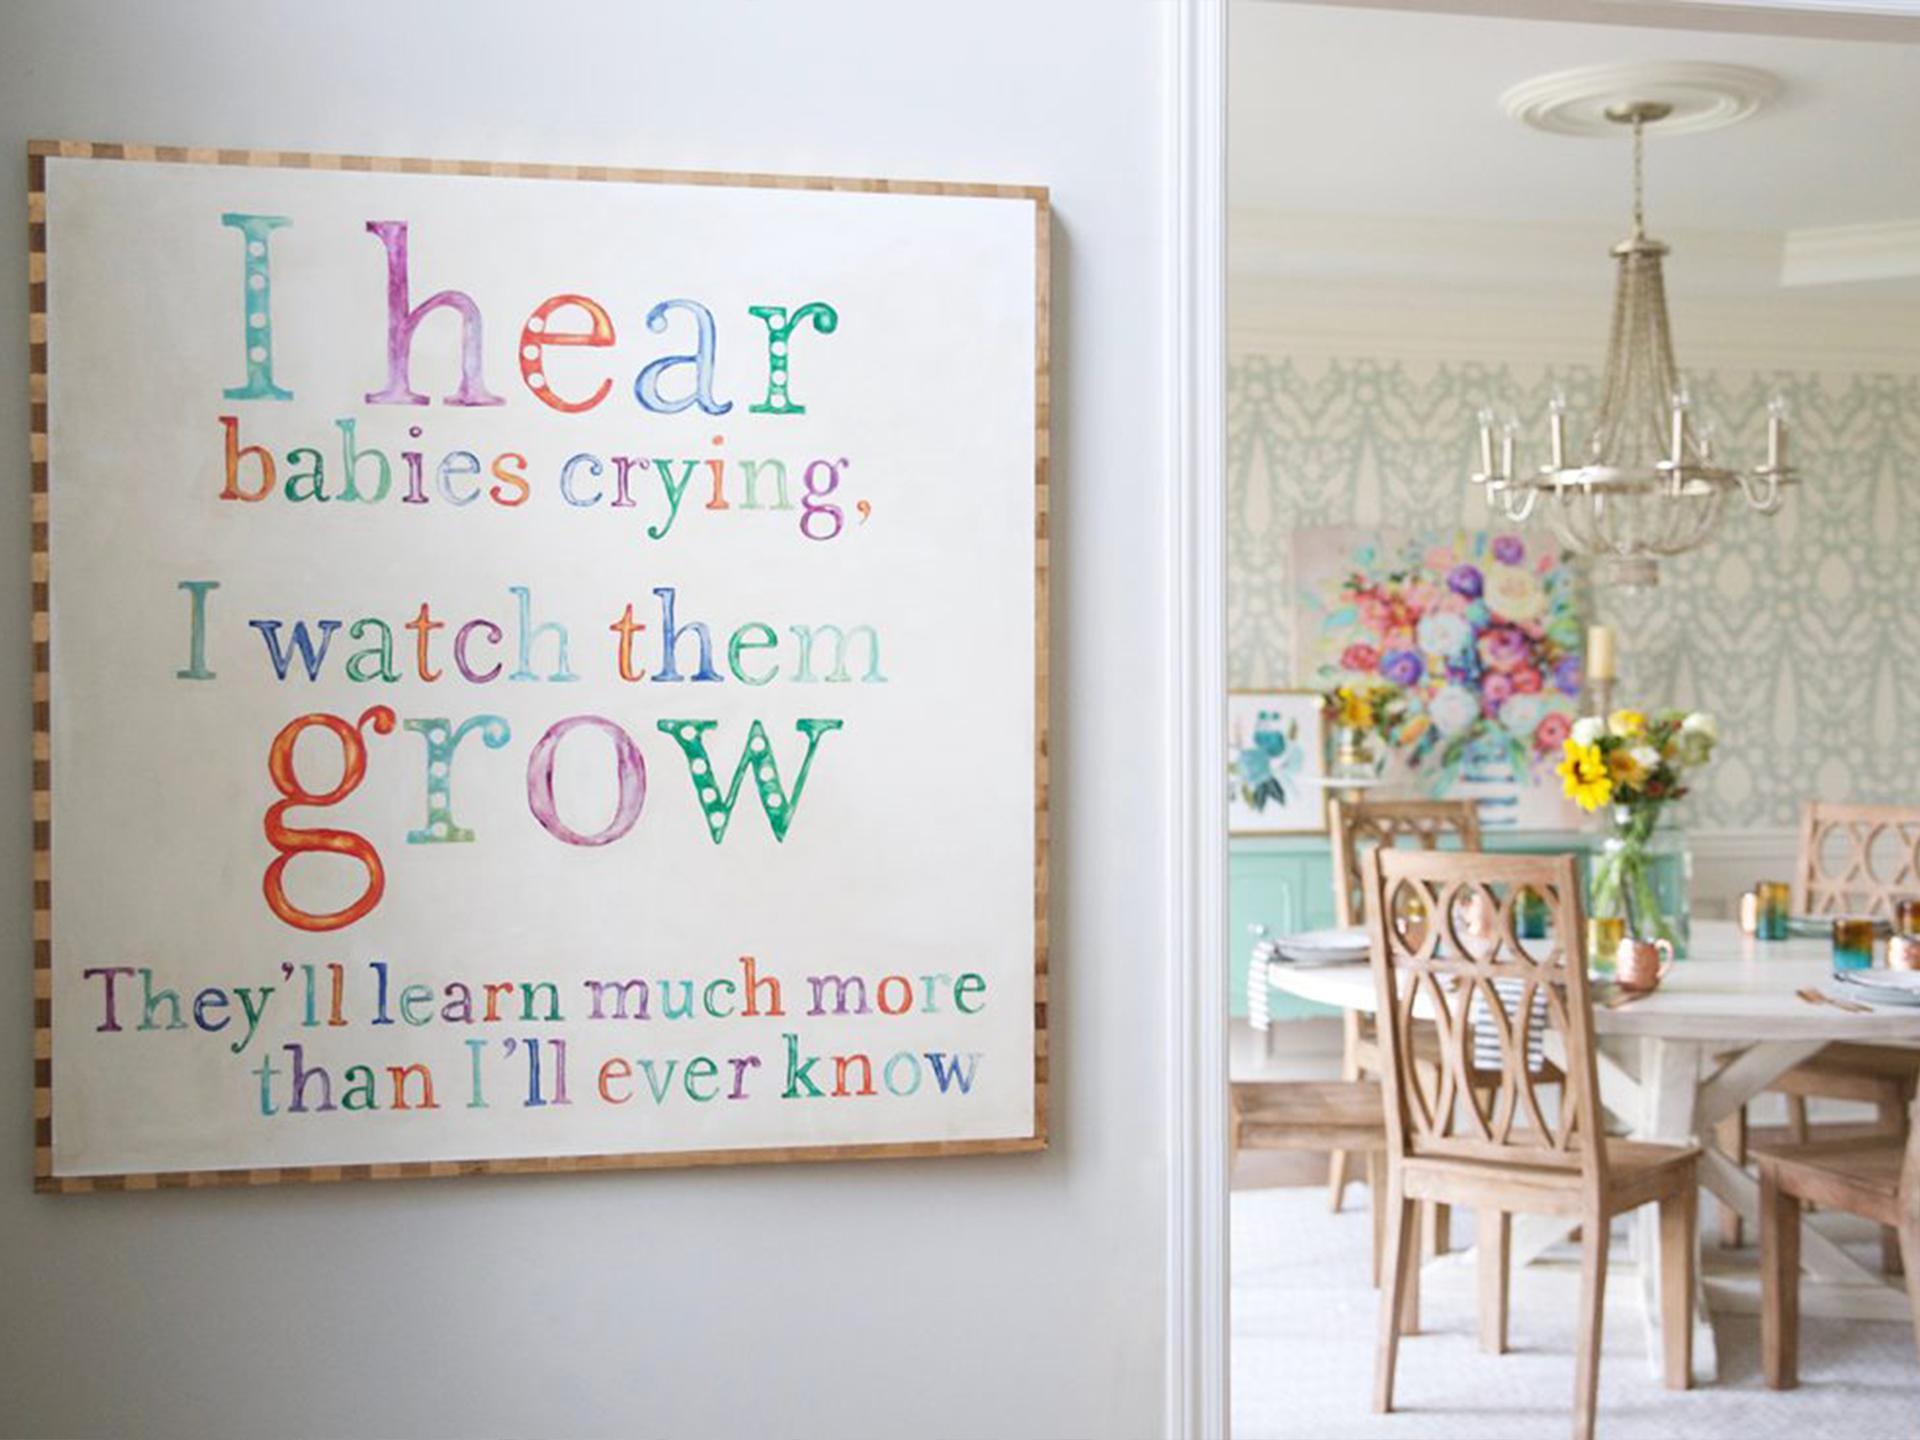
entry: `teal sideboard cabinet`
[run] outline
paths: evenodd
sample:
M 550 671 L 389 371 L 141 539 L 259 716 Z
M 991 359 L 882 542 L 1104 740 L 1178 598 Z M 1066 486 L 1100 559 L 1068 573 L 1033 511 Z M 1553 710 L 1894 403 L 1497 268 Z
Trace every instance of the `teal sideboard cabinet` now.
M 1335 925 L 1336 921 L 1329 836 L 1322 834 L 1287 836 L 1240 836 L 1230 840 L 1230 912 L 1228 929 L 1231 1015 L 1244 1021 L 1247 1014 L 1247 976 L 1253 945 L 1262 938 Z M 1490 831 L 1482 838 L 1485 849 L 1513 853 L 1581 853 L 1584 858 L 1600 837 L 1590 832 L 1534 831 Z M 1275 991 L 1270 1000 L 1272 1018 L 1280 1020 L 1332 1014 L 1327 1008 Z

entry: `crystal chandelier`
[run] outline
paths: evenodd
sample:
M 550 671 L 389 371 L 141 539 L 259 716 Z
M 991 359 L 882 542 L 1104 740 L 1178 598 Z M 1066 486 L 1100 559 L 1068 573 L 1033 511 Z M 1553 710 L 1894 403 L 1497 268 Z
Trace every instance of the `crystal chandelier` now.
M 1608 107 L 1606 119 L 1631 126 L 1633 149 L 1633 231 L 1612 249 L 1619 266 L 1598 418 L 1584 457 L 1568 455 L 1566 399 L 1556 391 L 1549 412 L 1549 463 L 1527 474 L 1515 471 L 1516 420 L 1497 424 L 1491 410 L 1480 411 L 1480 469 L 1470 480 L 1484 489 L 1489 505 L 1517 524 L 1540 509 L 1567 550 L 1596 562 L 1597 578 L 1625 585 L 1657 585 L 1659 559 L 1696 549 L 1712 535 L 1731 491 L 1763 515 L 1779 511 L 1784 487 L 1797 478 L 1786 462 L 1787 412 L 1779 395 L 1770 402 L 1766 462 L 1747 471 L 1717 463 L 1711 426 L 1696 425 L 1674 358 L 1661 269 L 1668 246 L 1644 233 L 1643 128 L 1670 115 L 1672 107 L 1662 102 L 1642 101 Z

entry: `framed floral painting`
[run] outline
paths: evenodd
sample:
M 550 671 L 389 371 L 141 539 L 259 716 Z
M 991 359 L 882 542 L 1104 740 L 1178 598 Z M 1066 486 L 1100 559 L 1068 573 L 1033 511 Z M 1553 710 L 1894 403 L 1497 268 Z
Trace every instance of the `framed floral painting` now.
M 1325 753 L 1322 696 L 1313 690 L 1231 691 L 1228 697 L 1229 833 L 1235 835 L 1266 835 L 1322 832 L 1326 827 Z
M 1505 531 L 1409 531 L 1340 527 L 1296 531 L 1292 550 L 1298 598 L 1293 622 L 1297 673 L 1303 682 L 1325 688 L 1352 682 L 1387 682 L 1402 688 L 1408 703 L 1393 742 L 1389 776 L 1433 796 L 1476 799 L 1487 828 L 1573 829 L 1581 820 L 1562 798 L 1554 769 L 1576 714 L 1583 675 L 1583 628 L 1576 596 L 1576 573 L 1557 548 L 1533 537 Z

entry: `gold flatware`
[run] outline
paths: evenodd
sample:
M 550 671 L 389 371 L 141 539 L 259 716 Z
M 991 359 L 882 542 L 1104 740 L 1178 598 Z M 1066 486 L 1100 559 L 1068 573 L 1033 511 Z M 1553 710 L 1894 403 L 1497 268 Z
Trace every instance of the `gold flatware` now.
M 1870 1006 L 1831 996 L 1820 990 L 1809 988 L 1804 988 L 1797 991 L 1798 998 L 1807 1003 L 1825 1005 L 1851 1013 L 1862 1014 L 1870 1014 L 1874 1013 Z

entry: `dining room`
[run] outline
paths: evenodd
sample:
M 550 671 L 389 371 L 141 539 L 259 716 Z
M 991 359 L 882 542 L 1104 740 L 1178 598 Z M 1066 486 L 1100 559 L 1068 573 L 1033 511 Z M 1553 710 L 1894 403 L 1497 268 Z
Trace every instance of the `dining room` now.
M 1550 19 L 1513 5 L 1233 2 L 1229 98 L 1227 745 L 1232 1417 L 1240 1437 L 1920 1435 L 1920 1132 L 1912 1124 L 1920 1035 L 1920 601 L 1900 580 L 1920 539 L 1920 162 L 1920 43 L 1867 6 L 1566 5 Z

